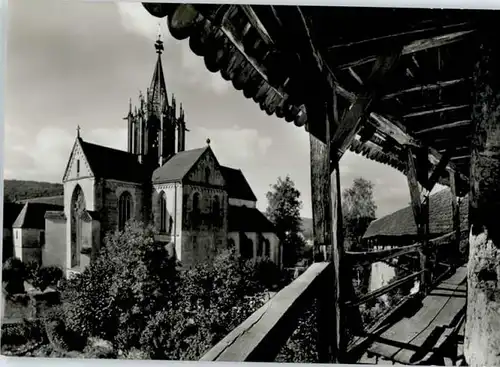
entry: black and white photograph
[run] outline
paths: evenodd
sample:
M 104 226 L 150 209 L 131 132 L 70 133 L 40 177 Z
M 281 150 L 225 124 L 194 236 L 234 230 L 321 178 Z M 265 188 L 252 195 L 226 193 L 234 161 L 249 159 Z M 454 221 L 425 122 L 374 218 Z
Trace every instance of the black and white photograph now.
M 16 0 L 2 5 L 5 53 L 2 57 L 3 167 L 1 355 L 10 359 L 35 357 L 84 359 L 462 366 L 500 366 L 500 14 L 500 10 L 414 7 L 232 3 L 191 3 L 118 1 Z

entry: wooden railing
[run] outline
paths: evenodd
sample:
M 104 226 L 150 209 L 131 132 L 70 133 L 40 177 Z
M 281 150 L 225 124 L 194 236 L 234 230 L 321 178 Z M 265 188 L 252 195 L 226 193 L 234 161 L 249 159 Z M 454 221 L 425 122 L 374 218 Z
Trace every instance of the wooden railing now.
M 262 362 L 273 362 L 297 326 L 298 320 L 312 303 L 317 298 L 324 307 L 325 295 L 331 294 L 331 287 L 334 271 L 332 262 L 319 262 L 313 264 L 301 275 L 290 284 L 281 290 L 276 295 L 231 332 L 200 359 L 204 361 L 226 361 L 241 362 L 245 361 Z M 350 344 L 345 346 L 345 360 L 349 361 L 348 355 L 355 355 L 370 341 L 372 336 L 380 332 L 385 328 L 407 308 L 410 302 L 426 295 L 421 293 L 406 296 L 387 312 L 379 316 L 376 323 L 365 328 Z M 396 257 L 410 255 L 421 251 L 421 243 L 387 250 L 361 252 L 345 252 L 345 260 L 350 266 L 356 263 L 367 264 L 390 259 Z M 399 287 L 412 281 L 428 269 L 421 269 L 417 271 L 369 293 L 343 303 L 343 310 L 353 309 L 358 306 L 388 293 Z M 454 240 L 454 232 L 429 241 L 429 246 L 435 250 L 442 245 Z M 331 325 L 327 319 L 323 307 L 318 307 L 317 321 L 318 326 Z M 319 333 L 318 348 L 330 341 L 320 339 L 329 337 L 323 333 Z M 446 272 L 434 280 L 433 285 L 452 270 L 451 266 Z

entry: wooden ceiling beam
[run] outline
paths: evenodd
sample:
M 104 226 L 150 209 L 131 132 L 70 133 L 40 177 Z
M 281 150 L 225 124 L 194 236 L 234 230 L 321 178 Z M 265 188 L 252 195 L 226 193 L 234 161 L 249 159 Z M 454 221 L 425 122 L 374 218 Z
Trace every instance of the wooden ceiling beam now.
M 468 80 L 468 78 L 461 78 L 452 80 L 417 86 L 396 92 L 385 95 L 381 100 L 389 100 L 403 95 L 412 93 L 417 92 L 431 91 L 436 90 L 440 90 L 447 87 L 454 86 L 458 84 L 462 83 Z
M 431 114 L 447 112 L 470 107 L 470 105 L 468 104 L 463 104 L 461 105 L 457 105 L 445 106 L 437 108 L 423 110 L 415 112 L 410 113 L 403 116 L 403 119 L 407 119 L 417 117 L 426 116 Z
M 433 126 L 433 127 L 420 130 L 417 130 L 413 132 L 415 135 L 419 135 L 433 132 L 447 130 L 462 127 L 469 126 L 471 121 L 469 118 L 469 120 L 465 120 L 457 121 L 454 122 L 441 125 Z
M 402 55 L 408 55 L 430 49 L 444 46 L 461 41 L 474 32 L 476 30 L 472 29 L 432 37 L 418 40 L 411 42 L 403 47 Z M 339 69 L 345 69 L 358 66 L 375 61 L 377 55 L 371 55 L 366 57 L 335 66 Z

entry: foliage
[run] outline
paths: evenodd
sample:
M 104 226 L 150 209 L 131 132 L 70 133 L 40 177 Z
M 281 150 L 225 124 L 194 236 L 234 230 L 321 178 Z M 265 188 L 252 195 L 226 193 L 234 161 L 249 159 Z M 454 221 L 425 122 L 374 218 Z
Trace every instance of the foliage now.
M 346 242 L 353 248 L 359 247 L 361 243 L 361 239 L 371 221 L 375 220 L 376 205 L 373 198 L 373 183 L 361 177 L 354 179 L 352 186 L 343 190 L 342 197 L 342 201 L 343 223 Z
M 270 190 L 266 195 L 268 202 L 268 206 L 266 210 L 266 214 L 269 219 L 275 226 L 278 236 L 282 242 L 283 248 L 283 263 L 287 266 L 293 266 L 297 258 L 297 253 L 299 249 L 303 244 L 303 240 L 296 235 L 302 231 L 302 220 L 300 216 L 300 211 L 302 207 L 302 202 L 300 199 L 300 191 L 295 188 L 295 184 L 288 175 L 283 179 L 279 177 L 276 184 L 272 185 Z
M 24 285 L 24 281 L 27 277 L 27 273 L 25 265 L 20 259 L 12 257 L 12 258 L 7 259 L 2 268 L 2 281 L 5 286 L 5 290 L 8 294 L 25 293 Z
M 62 288 L 63 311 L 66 330 L 82 335 L 86 338 L 94 337 L 110 341 L 115 351 L 121 350 L 125 359 L 137 355 L 158 359 L 198 359 L 210 348 L 257 309 L 263 302 L 260 295 L 268 288 L 285 284 L 287 280 L 274 264 L 265 258 L 255 262 L 242 260 L 232 252 L 220 254 L 211 262 L 201 263 L 189 269 L 178 270 L 163 244 L 154 242 L 154 231 L 137 223 L 131 223 L 122 231 L 106 237 L 106 245 L 95 261 L 79 275 L 66 281 Z M 86 354 L 106 356 L 108 352 L 88 348 Z
M 92 336 L 112 341 L 117 348 L 126 349 L 138 345 L 141 332 L 152 315 L 165 307 L 171 307 L 175 299 L 169 295 L 175 294 L 174 284 L 176 279 L 175 272 L 175 265 L 169 257 L 166 249 L 162 244 L 154 241 L 154 230 L 150 227 L 144 227 L 139 223 L 129 223 L 123 231 L 107 235 L 106 243 L 99 257 L 78 276 L 68 280 L 63 288 L 62 295 L 67 326 L 72 330 L 87 337 Z
M 63 271 L 61 267 L 55 266 L 40 266 L 35 262 L 31 262 L 26 265 L 26 275 L 27 279 L 34 287 L 39 289 L 43 292 L 47 287 L 51 286 L 55 287 L 63 277 Z
M 33 181 L 15 180 L 4 180 L 4 202 L 14 202 L 26 199 L 41 197 L 56 196 L 63 195 L 63 185 L 59 183 L 53 183 Z

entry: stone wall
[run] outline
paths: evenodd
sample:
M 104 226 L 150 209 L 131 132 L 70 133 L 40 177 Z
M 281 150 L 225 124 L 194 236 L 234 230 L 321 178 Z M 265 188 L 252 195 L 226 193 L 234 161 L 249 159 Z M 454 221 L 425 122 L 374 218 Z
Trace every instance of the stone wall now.
M 207 187 L 187 184 L 183 186 L 183 219 L 181 260 L 183 264 L 187 266 L 191 265 L 214 258 L 218 252 L 227 249 L 227 194 L 224 189 L 215 187 Z M 212 201 L 216 195 L 219 199 L 220 207 L 217 214 L 212 211 Z M 199 194 L 199 210 L 193 210 L 193 198 L 195 194 Z
M 96 186 L 96 193 L 102 195 L 97 209 L 101 214 L 101 228 L 103 235 L 110 231 L 115 231 L 118 227 L 118 205 L 120 196 L 125 192 L 128 192 L 132 198 L 132 206 L 131 210 L 132 214 L 131 219 L 143 222 L 147 222 L 143 212 L 144 200 L 143 185 L 139 184 L 113 180 L 100 180 Z
M 40 245 L 40 234 L 45 231 L 39 229 L 21 228 L 14 228 L 14 231 L 17 232 L 15 239 L 14 255 L 21 260 L 26 263 L 34 261 L 41 263 L 42 259 L 41 253 L 42 249 Z
M 179 260 L 181 260 L 182 254 L 182 227 L 183 205 L 183 189 L 181 183 L 167 183 L 154 185 L 152 196 L 152 206 L 153 222 L 157 230 L 159 231 L 161 227 L 160 218 L 161 220 L 160 203 L 160 199 L 163 192 L 166 198 L 167 212 L 167 230 L 168 232 L 169 218 L 172 218 L 172 224 L 169 232 L 163 233 L 160 233 L 157 239 L 163 242 L 172 242 L 174 246 L 176 254 Z
M 64 218 L 60 219 L 50 219 L 46 218 L 45 223 L 46 232 L 45 233 L 45 244 L 42 251 L 42 264 L 45 266 L 50 266 L 52 265 L 59 266 L 63 269 L 66 269 L 66 221 Z

